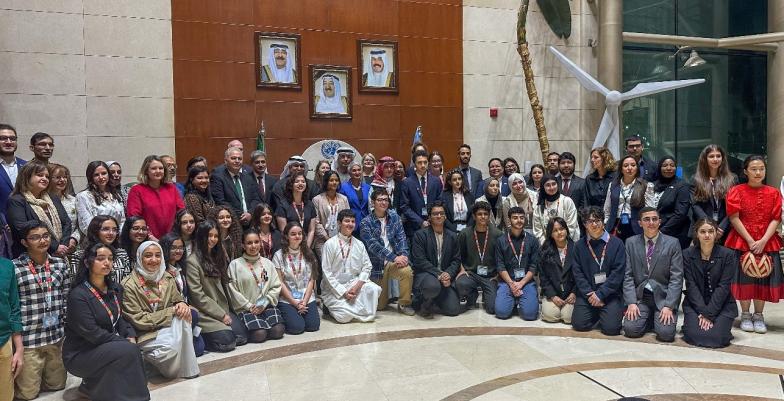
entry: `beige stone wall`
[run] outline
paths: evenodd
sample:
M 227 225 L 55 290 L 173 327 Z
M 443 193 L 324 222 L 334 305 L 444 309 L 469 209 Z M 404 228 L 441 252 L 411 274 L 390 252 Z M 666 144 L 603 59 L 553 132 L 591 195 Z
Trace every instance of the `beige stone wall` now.
M 151 0 L 0 0 L 0 121 L 14 125 L 18 129 L 20 157 L 28 158 L 32 155 L 28 149 L 30 136 L 37 131 L 47 132 L 54 137 L 56 146 L 53 160 L 67 165 L 76 177 L 77 189 L 84 186 L 84 168 L 89 161 L 114 159 L 122 163 L 126 180 L 134 179 L 144 155 L 174 153 L 171 17 L 170 1 Z
M 486 163 L 493 155 L 502 158 L 513 156 L 523 165 L 526 160 L 541 164 L 541 155 L 529 101 L 526 94 L 520 59 L 516 49 L 516 32 L 517 14 L 520 0 L 465 0 L 463 10 L 464 38 L 463 60 L 464 110 L 464 139 L 472 148 L 476 167 L 486 172 Z M 592 74 L 596 74 L 597 62 L 595 50 L 587 46 L 589 39 L 598 39 L 598 19 L 585 0 L 570 0 L 572 16 L 572 35 L 565 41 L 556 37 L 547 25 L 534 0 L 532 0 L 528 16 L 528 40 L 534 64 L 535 82 L 544 107 L 545 121 L 552 151 L 571 151 L 578 159 L 577 168 L 581 169 L 590 149 L 603 110 L 595 110 L 602 106 L 600 99 L 582 89 L 578 82 L 565 71 L 545 47 L 552 45 Z M 490 118 L 489 110 L 492 106 L 499 109 L 498 118 Z

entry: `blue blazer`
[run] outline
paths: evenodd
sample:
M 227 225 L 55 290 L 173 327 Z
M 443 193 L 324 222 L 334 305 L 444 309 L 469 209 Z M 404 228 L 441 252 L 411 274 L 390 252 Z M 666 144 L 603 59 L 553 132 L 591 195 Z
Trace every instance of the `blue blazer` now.
M 347 197 L 350 208 L 356 215 L 355 222 L 361 222 L 365 216 L 369 215 L 369 199 L 372 187 L 363 181 L 361 184 L 362 199 L 359 199 L 350 181 L 347 181 L 342 183 L 339 189 L 339 192 Z M 354 235 L 358 237 L 360 232 L 360 224 L 356 223 L 354 231 Z
M 10 195 L 14 188 L 15 184 L 14 182 L 11 182 L 10 178 L 4 168 L 0 167 L 0 212 L 5 217 L 7 206 L 7 201 Z M 26 163 L 26 161 L 20 158 L 16 157 L 16 161 L 18 170 L 20 170 Z
M 440 179 L 432 175 L 428 174 L 427 181 L 427 203 L 425 203 L 416 174 L 403 180 L 401 184 L 401 196 L 400 212 L 405 218 L 404 227 L 407 237 L 411 238 L 421 227 L 423 221 L 427 218 L 426 214 L 422 214 L 423 209 L 426 209 L 436 201 L 441 199 L 442 187 Z

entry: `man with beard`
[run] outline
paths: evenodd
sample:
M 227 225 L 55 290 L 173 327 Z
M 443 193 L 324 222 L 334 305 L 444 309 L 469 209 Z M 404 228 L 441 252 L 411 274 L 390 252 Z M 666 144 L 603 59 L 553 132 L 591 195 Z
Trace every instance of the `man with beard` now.
M 297 83 L 296 76 L 296 71 L 293 65 L 294 64 L 288 54 L 289 47 L 285 44 L 279 43 L 271 43 L 269 51 L 268 64 L 262 66 L 261 77 L 262 82 L 281 83 Z
M 314 100 L 315 106 L 315 112 L 319 114 L 348 114 L 348 101 L 346 97 L 342 95 L 342 90 L 340 80 L 336 75 L 326 73 L 320 78 L 321 84 L 315 83 L 317 87 L 317 93 Z
M 387 51 L 379 48 L 370 49 L 370 56 L 369 60 L 364 67 L 364 72 L 362 76 L 362 85 L 366 87 L 380 87 L 385 88 L 393 87 L 395 82 L 395 75 L 394 71 L 390 71 L 387 62 Z
M 7 200 L 14 188 L 18 173 L 27 161 L 15 156 L 18 143 L 18 139 L 16 131 L 13 126 L 6 124 L 0 124 L 0 163 L 3 167 L 0 171 L 0 213 L 4 218 Z
M 550 152 L 547 156 L 545 166 L 547 174 L 554 176 L 557 176 L 559 172 L 559 154 L 556 152 Z
M 45 164 L 48 164 L 51 157 L 52 157 L 55 145 L 53 139 L 48 133 L 38 132 L 31 137 L 30 144 L 30 150 L 33 152 L 34 156 L 33 160 L 38 160 Z
M 564 195 L 572 199 L 578 212 L 583 205 L 585 185 L 585 181 L 583 178 L 579 177 L 574 174 L 575 160 L 575 156 L 569 152 L 564 152 L 559 156 L 558 163 L 558 167 L 559 173 L 556 177 L 559 187 L 560 192 Z
M 463 176 L 464 182 L 470 192 L 477 198 L 483 195 L 479 190 L 481 189 L 482 175 L 481 171 L 469 165 L 471 158 L 471 150 L 470 146 L 466 144 L 462 144 L 459 148 L 458 154 L 459 158 L 459 168 Z
M 350 178 L 350 173 L 348 167 L 355 158 L 355 154 L 353 150 L 349 147 L 345 147 L 341 146 L 336 150 L 335 157 L 331 164 L 331 169 L 337 172 L 341 182 L 347 182 Z

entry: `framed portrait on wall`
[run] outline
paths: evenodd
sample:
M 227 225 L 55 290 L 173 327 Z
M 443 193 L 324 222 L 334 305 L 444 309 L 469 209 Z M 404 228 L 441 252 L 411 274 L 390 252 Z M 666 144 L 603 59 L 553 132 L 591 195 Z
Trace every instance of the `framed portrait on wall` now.
M 311 118 L 316 119 L 352 119 L 351 86 L 351 67 L 347 66 L 315 65 L 310 65 L 311 88 L 310 99 L 310 110 Z
M 358 54 L 359 58 L 358 63 L 361 73 L 359 91 L 369 93 L 377 92 L 388 93 L 398 93 L 398 43 L 394 41 L 362 40 L 361 38 L 358 42 Z
M 257 87 L 265 88 L 302 89 L 301 81 L 300 42 L 301 36 L 297 34 L 266 32 L 255 32 L 256 67 L 256 77 Z

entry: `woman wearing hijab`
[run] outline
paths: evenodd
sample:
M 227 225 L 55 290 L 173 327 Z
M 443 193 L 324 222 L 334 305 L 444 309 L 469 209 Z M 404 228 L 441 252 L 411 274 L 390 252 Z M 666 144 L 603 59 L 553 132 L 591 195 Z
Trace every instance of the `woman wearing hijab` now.
M 646 193 L 646 206 L 657 208 L 660 218 L 660 232 L 678 239 L 683 250 L 690 246 L 689 232 L 691 207 L 690 198 L 691 186 L 676 176 L 677 163 L 672 156 L 666 156 L 659 160 L 657 171 L 657 179 L 653 182 L 648 184 L 649 189 Z
M 504 222 L 504 227 L 508 229 L 511 225 L 508 215 L 508 211 L 513 207 L 521 207 L 526 213 L 526 228 L 531 228 L 531 218 L 534 204 L 533 200 L 534 196 L 530 190 L 526 188 L 525 179 L 520 173 L 514 173 L 510 175 L 508 180 L 511 191 L 510 195 L 503 198 L 502 218 Z
M 484 187 L 484 195 L 480 197 L 476 200 L 476 203 L 483 201 L 488 203 L 491 208 L 491 219 L 490 224 L 502 230 L 504 229 L 503 220 L 503 212 L 501 190 L 501 181 L 497 178 L 491 177 L 486 180 L 486 184 Z
M 572 199 L 560 193 L 557 180 L 554 176 L 545 174 L 541 180 L 537 204 L 534 210 L 532 223 L 534 236 L 539 240 L 540 244 L 544 244 L 548 237 L 546 235 L 548 224 L 553 217 L 561 217 L 565 222 L 572 241 L 577 241 L 580 236 L 577 218 L 577 211 Z
M 138 344 L 145 360 L 156 368 L 165 378 L 194 378 L 200 373 L 193 346 L 193 334 L 191 326 L 192 311 L 184 301 L 177 287 L 174 277 L 166 272 L 166 266 L 160 245 L 153 241 L 146 241 L 139 246 L 136 253 L 137 262 L 133 273 L 123 280 L 124 296 L 122 302 L 123 315 L 136 331 Z

